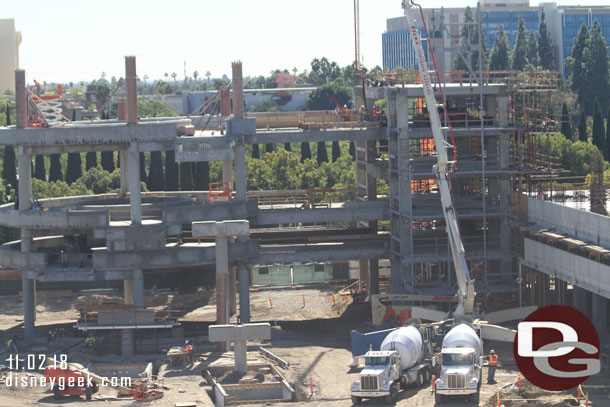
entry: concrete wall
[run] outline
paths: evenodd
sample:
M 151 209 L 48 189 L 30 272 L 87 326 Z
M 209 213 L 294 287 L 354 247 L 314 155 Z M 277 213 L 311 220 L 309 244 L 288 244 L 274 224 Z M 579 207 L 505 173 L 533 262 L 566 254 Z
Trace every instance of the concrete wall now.
M 252 268 L 252 285 L 287 285 L 291 284 L 291 266 L 288 265 L 284 266 L 258 266 Z
M 593 213 L 529 197 L 528 200 L 528 221 L 553 229 L 558 232 L 568 234 L 581 240 L 589 242 L 605 247 L 610 247 L 610 217 L 608 217 Z
M 600 295 L 606 298 L 610 298 L 610 266 L 571 253 L 524 237 L 524 258 L 520 260 L 522 264 L 563 280 L 574 284 L 579 287 Z

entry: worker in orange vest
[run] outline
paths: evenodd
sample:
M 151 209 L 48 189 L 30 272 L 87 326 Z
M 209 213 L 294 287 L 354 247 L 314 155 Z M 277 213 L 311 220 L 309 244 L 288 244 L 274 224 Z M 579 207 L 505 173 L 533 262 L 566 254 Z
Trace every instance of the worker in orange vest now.
M 498 363 L 498 356 L 493 349 L 492 349 L 488 358 L 488 384 L 495 384 L 496 382 L 494 379 L 495 373 Z
M 343 109 L 344 121 L 350 121 L 349 110 L 347 106 L 348 105 L 344 105 Z

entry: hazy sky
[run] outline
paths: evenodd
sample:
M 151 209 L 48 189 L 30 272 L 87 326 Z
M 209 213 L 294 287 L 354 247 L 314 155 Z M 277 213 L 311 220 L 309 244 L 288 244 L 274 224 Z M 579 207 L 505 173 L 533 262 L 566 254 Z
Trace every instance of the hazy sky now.
M 20 66 L 27 71 L 27 81 L 75 81 L 96 79 L 104 71 L 108 76 L 124 76 L 124 55 L 137 55 L 137 75 L 161 78 L 166 73 L 176 72 L 179 80 L 184 77 L 184 60 L 189 77 L 196 69 L 202 77 L 208 69 L 214 77 L 230 73 L 230 61 L 242 60 L 245 76 L 268 74 L 273 68 L 306 70 L 313 58 L 325 56 L 343 66 L 354 61 L 353 0 L 176 0 L 172 1 L 108 0 L 101 1 L 79 0 L 0 0 L 0 18 L 14 18 L 17 29 L 22 32 L 23 41 L 20 47 Z M 367 66 L 381 65 L 381 35 L 386 29 L 386 19 L 402 15 L 401 0 L 360 0 L 360 19 L 363 63 Z M 423 7 L 459 7 L 476 4 L 475 0 L 421 0 Z M 608 0 L 585 0 L 586 5 L 604 5 Z M 559 4 L 578 4 L 578 1 L 563 1 Z

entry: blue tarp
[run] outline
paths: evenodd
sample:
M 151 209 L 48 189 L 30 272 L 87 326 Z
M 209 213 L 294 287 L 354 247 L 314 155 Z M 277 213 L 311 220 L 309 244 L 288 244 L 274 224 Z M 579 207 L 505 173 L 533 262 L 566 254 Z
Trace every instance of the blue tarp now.
M 362 334 L 354 330 L 351 331 L 352 355 L 355 357 L 364 355 L 369 349 L 372 344 L 372 350 L 379 350 L 382 342 L 389 333 L 394 331 L 397 328 L 393 328 L 384 330 Z

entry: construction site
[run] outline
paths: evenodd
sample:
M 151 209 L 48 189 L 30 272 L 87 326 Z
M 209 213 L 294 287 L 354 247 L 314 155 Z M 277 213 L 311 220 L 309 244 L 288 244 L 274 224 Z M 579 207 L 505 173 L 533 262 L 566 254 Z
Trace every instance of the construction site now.
M 46 97 L 26 86 L 26 71 L 15 70 L 16 126 L 0 127 L 0 145 L 16 146 L 18 163 L 18 200 L 0 206 L 0 226 L 13 229 L 18 239 L 0 246 L 0 276 L 5 284 L 19 283 L 19 294 L 0 297 L 0 339 L 8 343 L 0 373 L 0 405 L 96 405 L 127 406 L 139 402 L 159 406 L 194 407 L 286 403 L 317 406 L 381 405 L 376 399 L 401 406 L 607 406 L 610 402 L 610 341 L 610 228 L 601 156 L 591 157 L 592 181 L 565 182 L 557 158 L 540 152 L 546 136 L 557 132 L 557 119 L 550 108 L 561 85 L 561 74 L 547 71 L 437 71 L 434 55 L 446 52 L 439 45 L 424 51 L 416 27 L 411 32 L 420 71 L 377 74 L 359 73 L 362 85 L 352 88 L 354 104 L 368 112 L 383 100 L 386 107 L 379 117 L 353 109 L 341 119 L 333 111 L 244 112 L 242 61 L 231 64 L 231 86 L 217 91 L 221 114 L 204 114 L 209 100 L 188 116 L 141 119 L 138 114 L 136 57 L 125 56 L 125 90 L 117 120 L 68 120 L 66 111 L 75 108 L 60 95 Z M 520 372 L 512 352 L 517 324 L 540 306 L 565 305 L 583 313 L 599 332 L 601 371 L 570 391 L 552 392 L 534 386 Z M 345 141 L 355 145 L 356 189 L 329 189 L 248 191 L 246 179 L 247 145 Z M 32 156 L 116 150 L 121 165 L 119 193 L 37 199 L 32 194 Z M 222 161 L 222 182 L 204 191 L 142 192 L 140 173 L 141 152 L 173 151 L 176 162 Z M 450 375 L 438 360 L 452 356 L 449 344 L 455 328 L 467 330 L 473 350 L 467 370 Z M 93 378 L 92 383 L 61 389 L 47 380 L 70 377 Z M 493 348 L 499 359 L 495 380 L 486 381 L 490 364 L 480 362 Z M 423 23 L 409 4 L 404 10 L 413 28 Z M 386 371 L 369 374 L 375 363 L 384 363 Z M 389 185 L 388 193 L 377 193 L 381 180 Z M 574 204 L 576 193 L 589 197 Z M 462 50 L 467 60 L 476 49 Z M 21 366 L 15 366 L 11 355 L 18 355 Z M 186 278 L 195 272 L 201 280 Z

